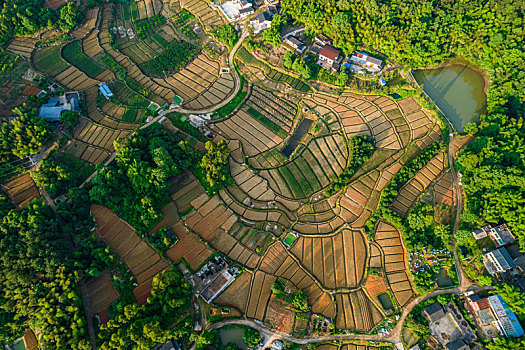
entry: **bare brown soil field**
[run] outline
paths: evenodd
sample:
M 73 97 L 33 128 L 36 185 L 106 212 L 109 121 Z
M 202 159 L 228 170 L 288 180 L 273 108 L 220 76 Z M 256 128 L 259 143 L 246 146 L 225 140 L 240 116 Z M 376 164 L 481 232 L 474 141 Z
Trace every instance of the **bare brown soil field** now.
M 278 299 L 272 298 L 267 308 L 265 320 L 265 323 L 269 324 L 271 328 L 283 333 L 291 334 L 293 330 L 295 318 L 295 312 L 289 308 L 286 307 L 286 303 Z
M 44 1 L 43 7 L 48 8 L 57 9 L 62 6 L 66 4 L 67 1 L 65 0 L 49 0 L 45 2 Z
M 202 23 L 205 27 L 209 27 L 212 29 L 216 28 L 225 24 L 226 22 L 218 10 L 214 11 L 208 2 L 204 0 L 181 0 L 181 6 L 189 11 L 197 17 Z
M 315 280 L 304 270 L 286 250 L 280 242 L 273 245 L 269 248 L 260 265 L 260 270 L 280 278 L 285 278 L 307 294 L 308 302 L 312 307 L 313 312 L 322 314 L 331 318 L 335 317 L 335 306 L 330 294 L 322 290 Z
M 253 318 L 262 321 L 264 318 L 266 312 L 266 308 L 271 295 L 271 286 L 276 282 L 277 278 L 273 276 L 260 271 L 257 271 L 254 276 L 252 286 L 246 311 L 246 317 Z
M 437 204 L 442 203 L 440 204 L 445 204 L 450 206 L 454 205 L 455 191 L 452 180 L 451 176 L 450 171 L 446 171 L 443 175 L 435 184 L 433 187 L 434 203 Z
M 394 227 L 381 221 L 378 224 L 375 235 L 375 240 L 381 247 L 384 253 L 385 269 L 388 282 L 399 305 L 404 306 L 410 301 L 414 294 L 407 275 L 406 252 L 402 244 L 401 233 Z
M 214 301 L 215 304 L 233 307 L 240 311 L 244 313 L 246 309 L 250 287 L 253 275 L 250 271 L 244 271 L 231 285 L 227 287 L 225 291 L 220 294 Z
M 368 253 L 366 243 L 366 238 L 358 231 L 351 231 L 345 229 L 332 236 L 322 237 L 313 237 L 301 236 L 294 245 L 290 251 L 295 255 L 306 269 L 316 276 L 323 286 L 328 289 L 345 288 L 355 288 L 360 284 L 364 275 Z
M 26 172 L 7 181 L 1 185 L 2 190 L 7 194 L 13 203 L 18 209 L 26 205 L 34 199 L 38 199 L 41 198 L 39 190 L 31 177 L 29 172 Z
M 178 262 L 182 257 L 186 260 L 193 270 L 197 270 L 213 253 L 213 251 L 200 241 L 195 235 L 190 233 L 180 222 L 172 226 L 179 240 L 175 245 L 166 251 L 166 255 L 174 262 Z
M 446 166 L 446 158 L 443 151 L 441 151 L 401 188 L 398 195 L 392 203 L 391 208 L 397 213 L 403 217 L 405 217 L 412 206 L 419 197 L 430 184 L 439 176 Z
M 82 141 L 75 140 L 68 143 L 64 150 L 65 152 L 74 156 L 93 165 L 97 165 L 103 162 L 108 158 L 110 154 L 107 150 L 101 149 L 96 148 Z
M 85 22 L 71 33 L 71 35 L 75 38 L 79 38 L 81 39 L 86 37 L 93 28 L 94 30 L 97 19 L 97 17 L 99 12 L 99 8 L 94 8 L 92 9 L 88 9 L 86 13 L 85 20 Z
M 338 293 L 335 295 L 337 308 L 336 325 L 337 329 L 348 329 L 357 332 L 368 332 L 383 320 L 382 314 L 368 298 L 362 290 L 358 290 L 357 292 L 345 293 Z
M 93 123 L 90 119 L 82 118 L 76 127 L 73 136 L 76 140 L 82 141 L 97 148 L 113 152 L 114 148 L 113 142 L 118 138 L 123 138 L 130 134 L 131 130 L 117 130 Z
M 31 38 L 19 37 L 15 37 L 7 47 L 8 51 L 14 54 L 20 55 L 26 58 L 30 58 L 31 54 L 35 47 L 36 40 Z
M 90 310 L 97 314 L 108 308 L 111 304 L 119 298 L 119 296 L 113 285 L 113 284 L 107 273 L 108 272 L 104 272 L 96 278 L 88 282 L 86 285 L 88 300 L 90 306 Z
M 351 93 L 345 93 L 337 98 L 329 95 L 319 94 L 314 97 L 317 103 L 324 104 L 333 109 L 340 117 L 342 121 L 343 127 L 348 136 L 365 135 L 369 135 L 375 138 L 377 147 L 388 149 L 401 149 L 403 145 L 407 144 L 410 140 L 405 136 L 403 140 L 400 136 L 400 132 L 408 132 L 406 121 L 397 119 L 403 118 L 400 112 L 397 114 L 391 111 L 398 109 L 393 101 L 383 96 L 369 96 L 365 97 Z
M 276 146 L 281 143 L 283 139 L 271 131 L 261 123 L 242 109 L 230 117 L 215 123 L 210 123 L 210 127 L 221 136 L 230 140 L 239 140 L 242 145 L 244 153 L 248 156 L 254 156 Z
M 98 227 L 97 232 L 104 240 L 121 258 L 136 277 L 140 285 L 134 289 L 134 293 L 139 303 L 144 303 L 150 295 L 152 278 L 157 274 L 169 268 L 168 264 L 161 258 L 159 254 L 137 235 L 136 230 L 125 221 L 121 219 L 109 209 L 99 205 L 91 205 L 91 212 L 97 222 Z

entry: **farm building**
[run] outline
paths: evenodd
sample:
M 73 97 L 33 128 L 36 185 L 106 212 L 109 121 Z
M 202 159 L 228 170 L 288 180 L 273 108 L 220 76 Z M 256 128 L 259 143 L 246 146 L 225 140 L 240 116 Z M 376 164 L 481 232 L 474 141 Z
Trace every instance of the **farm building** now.
M 341 54 L 339 50 L 330 45 L 325 45 L 320 52 L 317 64 L 326 69 L 334 72 L 339 70 L 342 59 Z
M 482 239 L 488 236 L 488 232 L 490 231 L 491 227 L 490 225 L 486 225 L 481 228 L 475 229 L 472 232 L 473 235 L 476 240 Z
M 112 92 L 109 88 L 105 82 L 101 82 L 99 85 L 99 90 L 108 101 L 111 97 L 113 97 L 113 93 Z
M 516 267 L 516 265 L 505 248 L 502 247 L 487 253 L 483 257 L 483 261 L 486 268 L 490 275 L 494 276 L 498 273 L 500 273 L 511 270 Z
M 465 321 L 463 316 L 457 307 L 450 303 L 443 309 L 441 305 L 436 302 L 425 309 L 423 313 L 429 321 L 429 328 L 430 332 L 438 341 L 443 347 L 448 347 L 450 343 L 450 348 L 455 348 L 456 345 L 467 344 L 471 344 L 476 340 L 476 336 L 469 324 Z M 456 343 L 459 339 L 460 342 Z
M 522 336 L 524 332 L 522 327 L 517 319 L 516 315 L 509 309 L 507 305 L 499 295 L 491 296 L 487 298 L 481 298 L 477 295 L 474 295 L 466 299 L 466 308 L 473 313 L 476 324 L 479 326 L 484 338 L 491 339 L 500 335 L 518 337 Z
M 376 73 L 380 72 L 383 66 L 383 61 L 375 57 L 371 56 L 367 53 L 360 51 L 356 51 L 349 57 L 345 60 L 344 65 L 353 71 L 360 73 L 366 73 L 364 72 L 372 73 Z
M 251 21 L 251 25 L 252 25 L 254 29 L 254 33 L 256 34 L 262 31 L 271 27 L 271 24 L 272 18 L 271 14 L 267 12 L 265 12 L 257 14 L 256 18 L 252 19 Z
M 228 19 L 230 22 L 240 20 L 245 18 L 250 15 L 254 13 L 254 10 L 252 2 L 247 0 L 233 0 L 229 1 L 224 1 L 219 7 L 223 13 Z
M 230 273 L 227 269 L 223 269 L 215 278 L 200 294 L 206 302 L 210 303 L 229 285 L 235 280 L 235 276 Z
M 294 36 L 289 36 L 283 40 L 285 44 L 289 45 L 290 46 L 296 50 L 294 51 L 296 51 L 301 54 L 306 50 L 306 47 L 304 43 Z
M 61 115 L 63 111 L 69 111 L 80 112 L 79 100 L 79 96 L 77 92 L 70 92 L 58 97 L 52 97 L 47 103 L 42 105 L 39 110 L 39 117 L 43 118 L 48 121 L 52 122 L 60 120 Z

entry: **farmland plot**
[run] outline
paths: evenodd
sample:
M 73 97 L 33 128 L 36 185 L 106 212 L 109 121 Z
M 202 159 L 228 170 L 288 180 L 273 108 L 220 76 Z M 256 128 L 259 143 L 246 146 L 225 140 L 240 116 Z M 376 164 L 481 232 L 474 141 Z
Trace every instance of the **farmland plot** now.
M 213 29 L 223 25 L 226 23 L 219 11 L 212 9 L 209 2 L 204 0 L 181 0 L 181 6 L 196 16 L 205 27 L 209 27 Z
M 136 65 L 132 63 L 130 59 L 113 48 L 110 43 L 110 35 L 108 30 L 110 22 L 112 18 L 113 4 L 105 4 L 102 17 L 103 18 L 99 35 L 99 39 L 100 45 L 108 54 L 114 58 L 116 62 L 126 70 L 126 75 L 153 93 L 152 100 L 160 104 L 173 101 L 175 93 L 166 87 L 160 85 L 152 80 L 141 72 Z
M 180 222 L 171 226 L 179 240 L 175 245 L 166 251 L 166 256 L 174 262 L 177 262 L 183 259 L 187 262 L 194 271 L 198 270 L 200 266 L 204 264 L 213 253 L 214 252 L 204 244 Z
M 361 289 L 356 292 L 346 293 L 338 293 L 335 295 L 337 308 L 336 327 L 339 329 L 348 329 L 357 332 L 368 332 L 383 320 L 383 316 L 376 306 L 375 306 Z
M 82 50 L 82 46 L 80 41 L 73 41 L 72 43 L 68 44 L 63 48 L 62 53 L 65 60 L 76 67 L 87 75 L 91 78 L 96 78 L 103 73 L 105 69 L 101 67 L 89 58 Z M 111 79 L 107 79 L 108 82 Z
M 173 179 L 170 185 L 169 191 L 171 198 L 177 206 L 179 213 L 187 212 L 193 208 L 191 202 L 196 199 L 205 194 L 205 190 L 191 172 L 185 171 L 177 176 Z
M 379 193 L 375 188 L 380 175 L 379 171 L 374 170 L 362 176 L 356 181 L 350 184 L 339 200 L 340 208 L 339 215 L 347 222 L 354 222 L 363 215 L 364 212 L 374 211 L 377 206 L 379 198 Z
M 412 297 L 413 297 L 414 293 L 408 278 L 407 273 L 406 257 L 405 256 L 406 252 L 403 245 L 400 232 L 394 227 L 381 221 L 380 221 L 376 229 L 375 237 L 375 241 L 379 244 L 384 255 L 385 270 L 390 288 L 400 306 L 405 306 Z
M 214 123 L 210 123 L 210 127 L 217 133 L 227 139 L 232 140 L 239 140 L 242 146 L 243 152 L 248 156 L 254 156 L 278 145 L 283 141 L 283 137 L 279 136 L 249 114 L 243 108 L 230 117 Z
M 102 110 L 106 115 L 102 114 L 98 109 L 96 105 L 96 101 L 99 91 L 97 86 L 93 86 L 85 90 L 85 93 L 88 117 L 93 121 L 97 123 L 110 128 L 119 129 L 132 130 L 138 127 L 138 124 L 135 124 L 122 121 L 126 108 L 118 106 L 109 101 L 103 106 Z
M 87 10 L 86 15 L 85 22 L 71 33 L 71 34 L 74 38 L 81 39 L 85 38 L 95 26 L 97 19 L 99 11 L 99 8 L 93 8 Z
M 125 221 L 121 219 L 109 209 L 99 205 L 91 205 L 91 212 L 97 222 L 98 227 L 97 234 L 102 237 L 107 244 L 118 254 L 135 276 L 139 285 L 135 288 L 133 292 L 139 304 L 143 304 L 151 295 L 151 282 L 153 277 L 162 271 L 170 268 L 167 262 L 163 260 L 157 252 L 138 236 L 135 229 Z
M 214 301 L 215 304 L 227 306 L 236 308 L 238 310 L 242 313 L 244 313 L 246 309 L 248 300 L 248 296 L 250 291 L 250 287 L 253 275 L 251 271 L 244 271 L 241 275 L 218 296 Z
M 403 217 L 407 215 L 409 210 L 415 202 L 431 183 L 435 181 L 439 175 L 446 167 L 446 158 L 444 152 L 441 151 L 401 188 L 398 195 L 392 203 L 391 208 L 397 213 Z
M 311 140 L 305 148 L 291 161 L 279 167 L 261 171 L 260 176 L 266 179 L 273 190 L 277 193 L 285 197 L 295 199 L 306 198 L 319 191 L 328 185 L 339 176 L 346 167 L 348 156 L 348 151 L 342 137 L 338 134 L 331 135 Z
M 98 314 L 105 310 L 115 301 L 119 298 L 119 296 L 113 285 L 113 284 L 107 273 L 108 272 L 103 272 L 96 278 L 90 281 L 86 285 L 88 302 L 89 304 L 89 309 L 96 314 Z
M 301 236 L 293 246 L 290 251 L 293 255 L 297 257 L 303 266 L 318 279 L 323 286 L 328 289 L 345 288 L 354 288 L 360 285 L 364 275 L 368 255 L 366 239 L 359 231 L 352 231 L 345 229 L 334 235 L 319 237 L 315 237 Z
M 19 37 L 15 37 L 7 47 L 8 51 L 14 54 L 22 56 L 29 59 L 31 56 L 31 54 L 35 48 L 36 40 L 31 38 Z
M 226 207 L 222 205 L 218 196 L 210 198 L 206 193 L 191 202 L 191 206 L 196 209 L 190 212 L 184 219 L 186 226 L 211 244 L 215 248 L 227 255 L 232 259 L 237 261 L 251 268 L 255 267 L 259 259 L 257 255 L 238 240 L 227 233 L 237 220 L 237 216 Z
M 67 144 L 64 150 L 65 153 L 72 155 L 84 161 L 93 165 L 97 165 L 104 162 L 110 156 L 110 152 L 106 150 L 95 147 L 79 140 L 75 140 Z
M 131 130 L 118 130 L 93 123 L 90 119 L 82 118 L 74 131 L 73 136 L 75 139 L 101 149 L 113 152 L 114 150 L 113 142 L 118 138 L 123 138 L 130 134 Z
M 1 185 L 2 190 L 8 195 L 14 205 L 18 208 L 20 208 L 26 205 L 34 199 L 38 199 L 41 198 L 39 190 L 35 183 L 31 177 L 29 172 L 26 172 L 11 179 L 7 181 Z
M 454 186 L 451 175 L 450 170 L 447 170 L 439 180 L 435 184 L 433 187 L 434 203 L 437 204 L 441 203 L 446 205 L 453 206 L 455 201 L 455 191 Z
M 313 312 L 325 315 L 326 317 L 335 318 L 335 305 L 329 293 L 325 292 L 320 286 L 318 282 L 299 264 L 293 256 L 288 253 L 282 243 L 278 242 L 270 247 L 267 252 L 260 265 L 260 270 L 273 275 L 279 278 L 283 278 L 288 280 L 292 283 L 299 289 L 303 290 L 307 296 L 308 302 L 312 307 Z
M 271 295 L 272 294 L 271 287 L 277 279 L 276 277 L 268 274 L 261 271 L 257 271 L 254 276 L 251 290 L 246 311 L 246 316 L 261 321 L 264 319 L 265 314 L 267 305 Z
M 98 54 L 99 54 L 104 51 L 103 50 L 99 45 L 98 40 L 98 30 L 94 30 L 83 40 L 82 41 L 82 49 L 85 54 L 87 57 L 92 58 Z

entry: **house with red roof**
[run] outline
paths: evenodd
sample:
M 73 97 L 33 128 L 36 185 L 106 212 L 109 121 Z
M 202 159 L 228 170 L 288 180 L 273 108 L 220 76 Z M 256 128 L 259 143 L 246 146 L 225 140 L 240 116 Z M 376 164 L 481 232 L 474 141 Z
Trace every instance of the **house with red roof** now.
M 343 57 L 341 55 L 341 51 L 337 49 L 330 45 L 325 45 L 320 52 L 318 58 L 317 64 L 324 68 L 334 72 L 339 70 L 341 63 Z

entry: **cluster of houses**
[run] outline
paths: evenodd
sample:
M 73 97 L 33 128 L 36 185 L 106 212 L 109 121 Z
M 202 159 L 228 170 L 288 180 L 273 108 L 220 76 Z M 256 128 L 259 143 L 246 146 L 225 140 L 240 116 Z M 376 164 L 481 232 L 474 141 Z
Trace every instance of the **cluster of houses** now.
M 513 234 L 512 234 L 505 223 L 494 227 L 488 225 L 471 232 L 477 241 L 489 237 L 497 249 L 484 253 L 483 260 L 486 270 L 491 276 L 508 275 L 517 277 L 523 274 L 525 270 L 525 256 L 520 252 L 520 248 Z
M 75 91 L 76 92 L 68 92 L 58 97 L 51 97 L 48 102 L 40 106 L 39 111 L 39 117 L 43 118 L 49 122 L 56 122 L 60 121 L 61 116 L 64 111 L 68 111 L 79 112 L 81 111 L 79 103 L 80 97 L 79 93 Z
M 459 309 L 454 303 L 450 303 L 444 306 L 437 302 L 430 305 L 423 310 L 422 315 L 429 321 L 430 336 L 426 344 L 431 348 L 443 348 L 449 350 L 480 350 L 485 348 L 480 345 L 475 343 L 478 338 L 491 340 L 500 336 L 507 337 L 521 337 L 524 333 L 523 329 L 514 313 L 508 308 L 506 304 L 500 296 L 496 295 L 483 298 L 477 295 L 470 295 L 465 298 L 464 303 L 465 310 L 471 315 L 477 329 L 477 336 L 476 334 Z M 410 350 L 420 350 L 417 345 Z
M 188 278 L 189 282 L 192 284 L 198 295 L 200 295 L 207 303 L 211 303 L 222 291 L 234 281 L 238 272 L 236 268 L 230 267 L 226 261 L 219 256 L 216 256 L 192 276 Z
M 276 5 L 276 1 L 266 0 L 229 0 L 224 2 L 219 6 L 214 6 L 219 9 L 230 22 L 242 21 L 255 14 L 258 9 L 267 6 L 267 11 L 260 12 L 253 18 L 250 21 L 255 33 L 256 34 L 266 29 L 270 28 L 273 16 L 278 13 Z
M 382 71 L 384 64 L 382 60 L 362 51 L 357 51 L 343 60 L 344 57 L 341 51 L 333 46 L 333 40 L 322 34 L 314 38 L 313 44 L 310 48 L 310 52 L 318 56 L 317 64 L 323 68 L 332 72 L 338 72 L 343 65 L 352 72 L 362 74 L 377 74 Z M 299 54 L 303 54 L 307 49 L 306 44 L 294 35 L 283 37 L 283 42 L 294 50 Z

